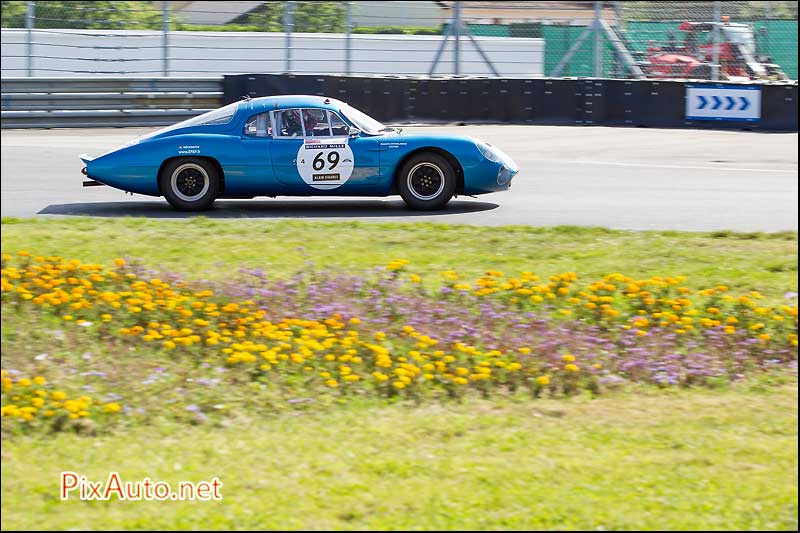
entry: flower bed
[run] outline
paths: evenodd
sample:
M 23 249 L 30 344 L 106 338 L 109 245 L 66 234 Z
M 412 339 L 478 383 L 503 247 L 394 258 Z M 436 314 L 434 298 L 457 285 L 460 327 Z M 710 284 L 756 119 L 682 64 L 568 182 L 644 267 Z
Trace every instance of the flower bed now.
M 109 343 L 148 348 L 148 353 L 167 354 L 177 363 L 207 376 L 193 379 L 238 386 L 256 383 L 291 398 L 299 392 L 311 397 L 315 395 L 403 397 L 416 399 L 458 397 L 471 392 L 486 395 L 526 390 L 533 395 L 568 395 L 629 382 L 675 385 L 703 384 L 713 380 L 735 380 L 749 373 L 797 363 L 797 294 L 766 298 L 755 291 L 734 295 L 724 285 L 692 291 L 681 276 L 635 279 L 615 272 L 597 280 L 583 280 L 572 272 L 543 277 L 527 271 L 513 277 L 491 270 L 477 280 L 465 280 L 455 271 L 442 272 L 437 280 L 424 279 L 401 260 L 363 274 L 301 272 L 286 280 L 250 268 L 226 283 L 187 282 L 165 273 L 157 274 L 118 258 L 112 267 L 55 257 L 39 257 L 23 252 L 2 255 L 2 313 L 40 313 Z M 3 375 L 3 418 L 29 424 L 63 409 L 66 401 L 36 391 L 19 370 L 7 368 Z M 65 409 L 66 416 L 89 417 L 116 413 L 136 401 L 98 403 L 87 398 L 78 410 Z M 183 409 L 197 416 L 203 410 L 192 402 Z

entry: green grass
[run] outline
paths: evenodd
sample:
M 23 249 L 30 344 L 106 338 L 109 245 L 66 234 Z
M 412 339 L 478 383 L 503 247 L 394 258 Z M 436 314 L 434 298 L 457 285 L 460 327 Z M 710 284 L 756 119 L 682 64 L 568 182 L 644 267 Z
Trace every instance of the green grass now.
M 783 383 L 738 385 L 736 389 L 657 392 L 589 399 L 525 401 L 501 400 L 418 407 L 361 405 L 232 424 L 225 427 L 143 427 L 127 433 L 89 438 L 68 434 L 13 439 L 2 444 L 2 529 L 202 528 L 207 529 L 459 529 L 797 529 L 797 384 L 793 379 Z M 119 472 L 123 480 L 205 481 L 217 475 L 223 483 L 223 502 L 60 502 L 58 492 L 59 473 L 67 468 L 95 480 L 105 479 L 111 469 Z
M 442 270 L 455 269 L 467 275 L 480 274 L 491 267 L 512 274 L 528 270 L 547 275 L 571 270 L 586 278 L 618 271 L 631 276 L 688 275 L 688 285 L 696 288 L 723 283 L 738 288 L 780 293 L 797 288 L 797 233 L 696 233 L 665 231 L 640 232 L 574 227 L 539 228 L 523 226 L 487 227 L 422 223 L 408 224 L 377 224 L 347 221 L 325 222 L 238 220 L 213 220 L 201 217 L 187 220 L 107 219 L 3 219 L 2 247 L 5 252 L 26 249 L 37 254 L 54 254 L 106 263 L 115 257 L 141 258 L 150 268 L 161 268 L 194 277 L 225 278 L 239 265 L 257 266 L 280 276 L 302 270 L 309 260 L 320 270 L 357 271 L 384 265 L 396 257 L 411 260 L 410 271 L 433 275 Z
M 122 352 L 122 345 L 89 338 L 86 331 L 4 308 L 2 335 L 3 366 L 33 375 L 40 371 L 75 395 L 83 384 L 94 385 L 93 397 L 117 390 L 146 408 L 146 415 L 124 417 L 90 437 L 69 432 L 2 435 L 2 529 L 583 529 L 797 529 L 797 374 L 766 374 L 713 389 L 666 389 L 637 386 L 599 396 L 533 400 L 524 395 L 414 405 L 357 399 L 341 406 L 333 394 L 293 405 L 247 386 L 208 388 L 201 400 L 187 379 L 206 374 L 167 353 Z M 79 218 L 75 219 L 2 219 L 2 249 L 109 263 L 116 257 L 137 258 L 148 267 L 186 274 L 187 279 L 228 279 L 238 266 L 257 266 L 281 277 L 299 271 L 311 260 L 315 270 L 362 271 L 402 258 L 410 260 L 409 270 L 437 280 L 439 271 L 453 269 L 471 277 L 492 268 L 511 274 L 529 270 L 545 275 L 573 270 L 585 279 L 616 271 L 634 276 L 687 275 L 692 288 L 726 284 L 738 290 L 754 289 L 776 298 L 797 289 L 797 234 L 644 232 L 568 227 L 544 228 L 205 219 L 169 220 Z M 124 480 L 203 481 L 218 476 L 223 483 L 223 502 L 60 502 L 57 483 L 62 470 L 73 470 L 93 480 L 105 479 L 109 471 L 118 471 Z M 170 415 L 183 412 L 187 401 L 220 406 L 230 415 L 194 426 Z M 141 386 L 156 367 L 165 367 L 171 377 L 153 386 Z M 78 377 L 86 370 L 104 370 L 107 380 Z M 46 362 L 32 357 L 47 352 Z

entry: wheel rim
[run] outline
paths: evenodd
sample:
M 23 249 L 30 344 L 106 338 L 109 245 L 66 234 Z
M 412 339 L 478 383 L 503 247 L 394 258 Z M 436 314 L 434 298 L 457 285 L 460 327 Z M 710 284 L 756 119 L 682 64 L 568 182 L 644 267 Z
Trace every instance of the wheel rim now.
M 193 163 L 186 163 L 176 168 L 173 172 L 171 178 L 171 187 L 172 191 L 179 199 L 189 202 L 196 201 L 202 198 L 207 192 L 210 186 L 210 179 L 205 169 L 200 165 Z
M 407 183 L 409 191 L 415 198 L 425 201 L 434 199 L 440 195 L 445 187 L 445 177 L 442 169 L 432 163 L 424 162 L 416 165 L 409 171 L 407 178 Z

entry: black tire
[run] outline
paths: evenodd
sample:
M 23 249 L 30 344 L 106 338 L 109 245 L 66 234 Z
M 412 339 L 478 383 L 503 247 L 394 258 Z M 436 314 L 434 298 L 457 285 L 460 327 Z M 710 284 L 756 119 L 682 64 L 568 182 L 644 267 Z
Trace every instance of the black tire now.
M 431 210 L 440 209 L 446 205 L 452 197 L 456 189 L 456 173 L 452 166 L 447 159 L 438 154 L 430 152 L 422 152 L 412 156 L 402 167 L 397 176 L 397 185 L 400 195 L 409 208 L 419 210 Z
M 160 190 L 170 205 L 177 210 L 184 211 L 201 211 L 209 209 L 219 193 L 220 176 L 215 166 L 210 162 L 202 158 L 190 157 L 176 158 L 165 165 L 159 177 Z

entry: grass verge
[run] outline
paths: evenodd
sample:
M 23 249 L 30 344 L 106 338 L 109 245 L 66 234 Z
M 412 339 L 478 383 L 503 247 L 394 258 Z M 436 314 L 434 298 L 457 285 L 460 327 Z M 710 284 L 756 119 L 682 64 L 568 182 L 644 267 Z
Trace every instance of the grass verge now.
M 797 382 L 767 384 L 763 381 L 721 391 L 689 390 L 589 399 L 526 401 L 499 400 L 419 407 L 360 405 L 318 413 L 310 412 L 226 427 L 141 428 L 122 435 L 107 435 L 91 439 L 70 434 L 18 439 L 3 444 L 2 495 L 2 529 L 136 529 L 140 528 L 269 529 L 702 529 L 797 529 Z M 198 481 L 218 476 L 223 483 L 221 502 L 60 502 L 58 492 L 59 473 L 66 468 L 102 481 L 114 469 L 126 480 Z
M 215 280 L 229 277 L 231 270 L 243 265 L 263 268 L 272 274 L 283 275 L 298 272 L 309 260 L 319 269 L 354 271 L 383 265 L 396 258 L 411 260 L 410 269 L 423 274 L 455 269 L 468 276 L 478 275 L 490 268 L 512 272 L 533 271 L 546 275 L 569 271 L 588 277 L 620 272 L 634 277 L 658 275 L 688 275 L 688 286 L 698 287 L 726 283 L 733 288 L 752 289 L 767 293 L 797 288 L 797 233 L 737 233 L 729 232 L 697 233 L 666 231 L 637 232 L 596 228 L 563 227 L 541 228 L 522 226 L 491 227 L 421 223 L 388 223 L 378 224 L 348 221 L 326 222 L 238 220 L 215 220 L 199 217 L 186 220 L 159 221 L 137 218 L 3 219 L 2 246 L 4 251 L 28 249 L 40 255 L 55 254 L 104 263 L 115 257 L 132 257 L 144 260 L 148 266 L 197 277 L 203 275 Z

